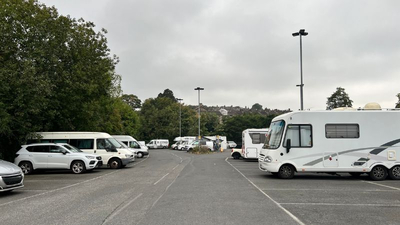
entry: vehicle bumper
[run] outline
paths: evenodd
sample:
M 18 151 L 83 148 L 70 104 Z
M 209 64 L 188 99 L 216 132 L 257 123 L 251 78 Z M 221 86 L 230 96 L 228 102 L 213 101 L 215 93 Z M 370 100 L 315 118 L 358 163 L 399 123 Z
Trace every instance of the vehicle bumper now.
M 135 160 L 135 158 L 133 157 L 131 158 L 123 158 L 121 159 L 122 163 L 122 165 L 127 165 L 134 162 Z
M 17 174 L 4 175 L 0 176 L 0 192 L 9 191 L 20 188 L 24 187 L 23 183 L 24 177 L 25 176 L 21 173 Z

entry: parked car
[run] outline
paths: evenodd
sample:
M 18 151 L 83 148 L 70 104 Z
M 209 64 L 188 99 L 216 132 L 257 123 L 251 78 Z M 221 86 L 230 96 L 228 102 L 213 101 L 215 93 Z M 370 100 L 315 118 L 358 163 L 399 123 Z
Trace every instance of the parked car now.
M 13 190 L 16 189 L 24 187 L 23 183 L 24 177 L 24 175 L 22 171 L 19 167 L 12 163 L 6 161 L 0 160 L 0 192 L 8 192 Z
M 190 152 L 188 151 L 194 150 L 192 149 L 198 146 L 199 146 L 199 141 L 197 140 L 194 141 L 184 146 L 183 150 Z M 211 152 L 213 149 L 213 142 L 211 141 L 200 140 L 200 145 L 203 147 L 207 147 Z
M 146 145 L 149 149 L 153 148 L 154 149 L 164 148 L 165 149 L 169 147 L 169 140 L 165 139 L 155 139 L 153 140 L 152 140 L 147 144 Z
M 233 141 L 228 141 L 227 143 L 229 148 L 233 148 L 237 147 L 237 144 Z
M 77 174 L 85 172 L 87 170 L 91 170 L 103 164 L 101 156 L 97 156 L 92 154 L 88 154 L 83 152 L 79 149 L 75 147 L 65 143 L 37 143 L 35 144 L 23 145 L 21 149 L 16 153 L 15 164 L 19 166 L 24 174 L 28 174 L 32 173 L 35 169 L 70 169 L 73 173 Z

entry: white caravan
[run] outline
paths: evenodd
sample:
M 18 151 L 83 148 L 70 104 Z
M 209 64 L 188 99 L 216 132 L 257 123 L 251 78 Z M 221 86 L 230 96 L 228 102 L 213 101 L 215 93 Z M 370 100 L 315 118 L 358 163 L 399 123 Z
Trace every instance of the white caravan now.
M 147 144 L 146 145 L 149 149 L 154 148 L 152 149 L 164 148 L 168 148 L 169 146 L 169 140 L 165 139 L 155 139 L 153 140 L 152 140 Z
M 257 159 L 261 149 L 263 146 L 266 139 L 266 136 L 268 132 L 268 128 L 261 128 L 257 129 L 253 128 L 251 129 L 247 129 L 242 132 L 242 150 L 241 154 L 242 158 L 249 159 Z
M 263 171 L 267 171 L 282 178 L 292 178 L 295 172 L 301 173 L 306 172 L 349 173 L 355 177 L 367 172 L 372 180 L 384 180 L 388 175 L 393 179 L 400 179 L 400 110 L 352 110 L 334 111 L 304 111 L 287 113 L 274 118 L 271 123 L 266 143 L 259 156 L 259 168 Z
M 112 135 L 116 140 L 120 141 L 130 148 L 135 150 L 136 154 L 138 158 L 143 158 L 144 156 L 149 154 L 148 149 L 148 147 L 140 143 L 134 138 L 132 136 L 126 135 Z
M 125 166 L 135 160 L 134 155 L 131 151 L 125 148 L 119 143 L 110 135 L 108 133 L 94 132 L 38 132 L 34 134 L 40 136 L 38 140 L 34 139 L 28 140 L 28 144 L 37 142 L 46 143 L 67 143 L 80 149 L 86 153 L 93 154 L 101 156 L 104 164 L 114 169 L 117 169 Z

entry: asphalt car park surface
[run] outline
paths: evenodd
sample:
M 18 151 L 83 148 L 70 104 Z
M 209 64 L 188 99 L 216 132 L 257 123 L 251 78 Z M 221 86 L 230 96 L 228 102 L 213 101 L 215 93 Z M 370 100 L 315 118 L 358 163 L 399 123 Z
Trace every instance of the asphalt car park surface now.
M 329 224 L 400 224 L 400 182 L 391 180 L 380 182 L 370 181 L 367 176 L 356 179 L 348 175 L 336 176 L 321 174 L 297 174 L 293 180 L 282 180 L 259 170 L 257 160 L 234 160 L 228 151 L 204 155 L 194 155 L 183 151 L 167 150 L 151 150 L 150 155 L 120 170 L 100 169 L 81 174 L 73 174 L 69 171 L 47 171 L 25 176 L 25 187 L 12 192 L 0 194 L 0 224 L 175 224 Z

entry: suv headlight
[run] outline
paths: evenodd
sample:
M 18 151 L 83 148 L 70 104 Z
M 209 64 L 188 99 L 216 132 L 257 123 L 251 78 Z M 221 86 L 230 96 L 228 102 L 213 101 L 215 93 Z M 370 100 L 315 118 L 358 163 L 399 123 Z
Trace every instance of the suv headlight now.
M 270 156 L 266 156 L 264 159 L 264 163 L 265 162 L 269 163 L 272 162 L 272 158 Z
M 95 156 L 84 156 L 88 159 L 95 159 Z

